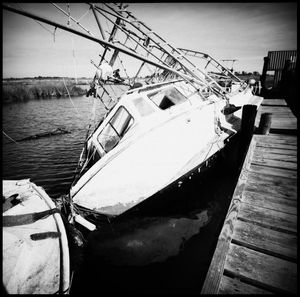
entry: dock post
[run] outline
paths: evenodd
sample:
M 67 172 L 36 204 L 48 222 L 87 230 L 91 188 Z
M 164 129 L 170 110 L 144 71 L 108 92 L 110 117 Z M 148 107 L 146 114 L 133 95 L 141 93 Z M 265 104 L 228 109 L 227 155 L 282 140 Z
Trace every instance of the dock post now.
M 268 68 L 269 60 L 270 60 L 269 57 L 264 57 L 264 63 L 261 77 L 260 78 L 262 90 L 262 92 L 265 92 L 266 90 L 266 77 Z
M 255 120 L 257 112 L 257 106 L 255 105 L 244 105 L 243 108 L 242 113 L 241 132 L 240 137 L 240 141 L 237 159 L 238 157 L 238 163 L 243 160 L 243 156 L 244 157 L 247 150 L 247 148 L 251 140 L 253 135 L 254 129 Z
M 260 122 L 259 124 L 258 133 L 264 135 L 268 135 L 270 131 L 272 119 L 272 113 L 263 113 L 261 116 Z
M 291 67 L 292 63 L 290 59 L 286 59 L 288 60 L 285 60 L 284 68 L 282 72 L 281 80 L 279 83 L 280 91 L 280 95 L 284 97 L 285 97 L 288 91 L 288 86 L 289 78 L 291 71 Z

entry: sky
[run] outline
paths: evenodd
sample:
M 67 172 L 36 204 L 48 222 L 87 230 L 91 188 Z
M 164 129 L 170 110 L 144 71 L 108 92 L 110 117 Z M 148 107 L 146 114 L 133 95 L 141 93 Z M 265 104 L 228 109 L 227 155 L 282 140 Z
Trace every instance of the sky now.
M 263 57 L 267 56 L 269 50 L 297 50 L 297 6 L 296 2 L 252 3 L 197 3 L 170 2 L 168 3 L 130 3 L 127 9 L 175 47 L 191 49 L 207 53 L 218 60 L 225 59 L 238 59 L 233 65 L 235 71 L 262 72 L 263 64 Z M 3 78 L 15 77 L 54 76 L 85 77 L 93 77 L 95 69 L 89 60 L 99 61 L 99 54 L 102 50 L 102 46 L 58 29 L 53 36 L 54 28 L 48 25 L 42 25 L 31 19 L 3 9 Z M 11 5 L 42 16 L 50 18 L 66 25 L 67 18 L 49 3 L 16 3 Z M 87 6 L 77 3 L 70 3 L 71 13 L 96 35 L 101 36 L 91 12 L 87 10 Z M 67 10 L 66 2 L 58 5 Z M 231 68 L 232 62 L 226 65 Z M 77 29 L 73 23 L 72 28 Z

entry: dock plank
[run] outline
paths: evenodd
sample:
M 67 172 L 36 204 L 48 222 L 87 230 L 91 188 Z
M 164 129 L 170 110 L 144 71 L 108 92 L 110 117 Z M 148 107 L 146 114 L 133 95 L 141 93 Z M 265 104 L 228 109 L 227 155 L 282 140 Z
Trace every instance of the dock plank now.
M 279 168 L 265 167 L 259 165 L 253 164 L 251 164 L 250 167 L 249 171 L 251 172 L 260 173 L 277 176 L 280 176 L 289 178 L 293 179 L 297 179 L 297 171 Z
M 259 143 L 257 143 L 256 146 L 262 148 L 275 148 L 288 150 L 292 150 L 297 151 L 297 144 L 279 144 L 269 143 L 271 142 L 267 143 L 261 142 Z
M 285 135 L 278 133 L 272 133 L 267 136 L 270 139 L 290 139 L 296 142 L 297 142 L 297 136 L 289 135 Z M 257 134 L 258 135 L 253 135 L 253 137 L 255 140 L 260 139 L 264 139 L 266 137 L 265 135 L 261 135 Z
M 287 112 L 292 114 L 292 112 L 288 106 L 261 106 L 259 109 L 259 111 L 264 112 L 277 113 L 275 112 L 279 113 L 282 112 L 284 112 L 282 113 Z
M 267 106 L 271 105 L 280 106 L 287 106 L 287 104 L 285 100 L 283 99 L 264 99 L 262 102 L 262 106 Z
M 295 262 L 297 261 L 297 236 L 293 234 L 286 233 L 256 225 L 248 222 L 237 220 L 234 231 L 233 238 L 232 240 L 240 245 L 251 248 L 258 251 L 275 256 L 278 256 L 285 259 Z
M 222 277 L 218 294 L 243 294 L 241 295 L 248 294 L 273 294 L 272 292 L 262 289 L 256 287 L 249 284 L 247 284 L 235 278 L 232 278 L 225 275 L 222 276 L 224 277 Z
M 252 178 L 247 181 L 247 185 L 245 186 L 245 190 L 257 193 L 262 193 L 266 194 L 271 195 L 274 197 L 280 197 L 280 198 L 296 200 L 297 198 L 297 187 L 296 187 L 292 185 L 278 185 L 277 186 L 276 181 L 269 181 L 265 180 L 255 179 Z
M 241 279 L 254 284 L 258 284 L 276 291 L 279 293 L 285 292 L 290 293 L 297 293 L 297 264 L 255 251 L 235 244 L 231 244 L 228 254 L 225 269 Z
M 297 150 L 288 150 L 280 148 L 274 147 L 267 147 L 257 146 L 255 150 L 255 153 L 258 153 L 262 154 L 266 153 L 279 154 L 286 154 L 290 155 L 297 156 Z
M 276 148 L 277 146 L 277 144 L 296 145 L 297 145 L 297 138 L 292 136 L 273 137 L 272 134 L 269 134 L 268 137 L 260 137 L 263 135 L 254 135 L 254 140 L 258 143 L 256 144 L 268 143 L 272 143 Z
M 287 162 L 283 161 L 266 159 L 260 158 L 255 158 L 254 156 L 252 164 L 264 166 L 280 168 L 282 169 L 297 170 L 297 164 L 293 162 Z
M 238 218 L 244 221 L 252 222 L 272 229 L 277 230 L 288 231 L 296 233 L 297 231 L 297 216 L 295 215 L 284 213 L 280 211 L 273 210 L 265 208 L 259 207 L 245 203 L 241 203 L 240 209 L 239 211 Z
M 255 159 L 262 160 L 266 159 L 273 160 L 282 160 L 286 162 L 292 162 L 296 163 L 297 161 L 297 155 L 295 154 L 289 154 L 287 150 L 287 152 L 283 152 L 280 154 L 275 154 L 271 152 L 267 152 L 265 151 L 263 152 L 259 151 L 255 151 L 254 156 L 253 154 L 254 161 Z
M 297 130 L 297 119 L 292 117 L 292 115 L 288 114 L 278 114 L 272 116 L 271 125 L 271 129 L 284 130 Z M 261 113 L 258 113 L 255 120 L 255 126 L 258 127 L 260 122 L 261 117 Z
M 274 182 L 275 185 L 278 186 L 283 186 L 287 185 L 290 186 L 294 186 L 296 190 L 297 188 L 297 179 L 284 176 L 280 176 L 276 175 L 268 174 L 262 172 L 250 171 L 248 174 L 248 179 L 251 180 L 262 180 Z
M 260 207 L 276 210 L 280 209 L 283 212 L 289 214 L 297 215 L 297 200 L 287 199 L 272 195 L 270 195 L 263 193 L 259 193 L 248 191 L 244 191 L 243 200 L 243 202 Z

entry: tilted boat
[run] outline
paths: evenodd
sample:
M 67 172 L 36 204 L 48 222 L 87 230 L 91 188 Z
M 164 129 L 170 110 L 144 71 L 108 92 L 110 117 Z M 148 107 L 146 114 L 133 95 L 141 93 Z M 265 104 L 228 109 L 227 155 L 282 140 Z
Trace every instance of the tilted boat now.
M 7 180 L 3 182 L 2 202 L 3 210 L 3 216 L 2 220 L 3 226 L 3 287 L 5 292 L 9 294 L 48 294 L 67 293 L 69 288 L 70 278 L 69 251 L 68 243 L 65 228 L 60 214 L 54 203 L 42 188 L 37 186 L 28 180 Z
M 85 159 L 87 170 L 73 186 L 70 193 L 76 205 L 110 216 L 118 215 L 135 206 L 164 188 L 204 162 L 223 147 L 228 137 L 237 132 L 239 123 L 236 119 L 240 116 L 231 117 L 234 121 L 227 120 L 223 112 L 226 103 L 215 95 L 211 95 L 205 100 L 190 87 L 185 81 L 178 80 L 171 82 L 145 86 L 126 92 L 100 125 L 88 139 Z M 247 89 L 242 98 L 245 103 L 252 104 L 259 103 L 259 99 L 253 97 L 251 89 Z
M 95 76 L 87 95 L 93 95 L 95 99 L 100 99 L 108 111 L 105 116 L 87 137 L 79 161 L 76 175 L 70 189 L 70 194 L 64 201 L 70 208 L 70 222 L 76 222 L 92 230 L 98 227 L 97 221 L 89 222 L 86 218 L 91 214 L 112 218 L 139 207 L 171 185 L 180 184 L 180 179 L 188 173 L 197 170 L 225 146 L 229 139 L 239 131 L 243 106 L 248 104 L 259 106 L 263 98 L 254 95 L 254 86 L 252 82 L 248 83 L 239 79 L 225 67 L 207 54 L 202 54 L 207 61 L 207 65 L 203 67 L 195 64 L 187 57 L 192 51 L 175 48 L 131 13 L 123 4 L 108 4 L 104 3 L 99 5 L 89 4 L 97 22 L 102 38 L 96 38 L 66 11 L 55 5 L 62 12 L 67 16 L 68 22 L 73 21 L 89 34 L 84 34 L 71 28 L 22 11 L 17 12 L 99 43 L 103 47 L 98 66 L 93 62 L 97 69 Z M 123 96 L 115 96 L 112 86 L 123 88 Z M 101 24 L 102 19 L 109 25 L 106 31 Z M 214 71 L 206 69 L 208 64 L 216 69 Z M 134 68 L 133 75 L 128 75 L 128 71 Z

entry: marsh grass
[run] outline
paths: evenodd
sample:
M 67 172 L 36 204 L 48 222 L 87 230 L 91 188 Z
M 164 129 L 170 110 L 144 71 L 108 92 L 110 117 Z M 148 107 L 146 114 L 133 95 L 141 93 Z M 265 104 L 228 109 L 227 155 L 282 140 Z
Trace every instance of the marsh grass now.
M 66 88 L 63 79 L 28 79 L 4 80 L 2 87 L 2 93 L 3 103 L 14 102 L 25 102 L 30 100 L 52 98 L 59 98 L 68 96 L 68 90 L 71 97 L 82 96 L 86 94 L 86 88 L 82 87 L 88 84 L 88 80 L 81 80 L 76 83 L 74 79 L 65 79 Z

